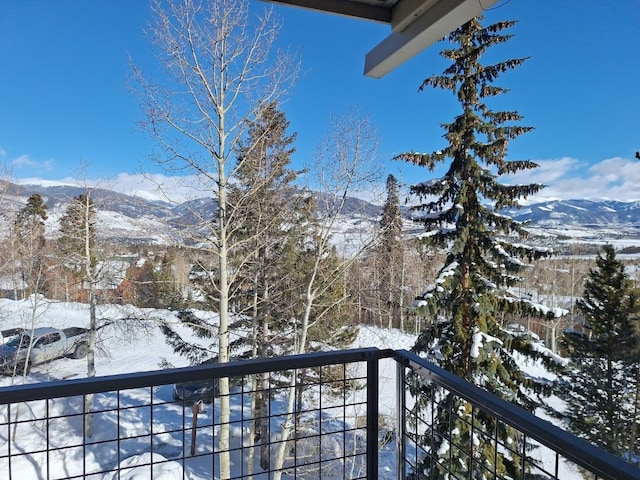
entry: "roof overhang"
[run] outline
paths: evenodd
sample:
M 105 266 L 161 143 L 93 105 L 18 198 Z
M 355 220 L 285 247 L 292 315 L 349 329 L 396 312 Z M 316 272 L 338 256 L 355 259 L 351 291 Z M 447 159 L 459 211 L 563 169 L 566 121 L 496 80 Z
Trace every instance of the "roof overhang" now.
M 471 19 L 481 14 L 498 0 L 265 0 L 275 3 L 290 5 L 333 14 L 337 14 L 385 23 L 391 25 L 392 33 L 365 55 L 364 75 L 379 79 Z

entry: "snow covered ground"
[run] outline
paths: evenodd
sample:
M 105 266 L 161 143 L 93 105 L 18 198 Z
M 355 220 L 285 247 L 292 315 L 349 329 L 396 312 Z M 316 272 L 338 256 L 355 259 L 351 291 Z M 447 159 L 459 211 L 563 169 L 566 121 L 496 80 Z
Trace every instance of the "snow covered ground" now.
M 176 322 L 175 312 L 108 305 L 98 307 L 98 318 L 112 320 L 137 318 L 141 320 L 136 329 L 124 328 L 123 320 L 100 331 L 100 349 L 96 357 L 97 376 L 156 370 L 166 363 L 179 367 L 188 365 L 188 361 L 171 350 L 158 328 L 159 322 Z M 16 327 L 49 326 L 60 328 L 72 326 L 87 326 L 89 317 L 88 308 L 85 304 L 52 302 L 44 299 L 20 301 L 0 299 L 0 330 Z M 44 453 L 12 458 L 12 472 L 20 472 L 20 480 L 47 478 L 45 473 L 47 468 L 51 478 L 63 478 L 101 467 L 98 458 L 113 457 L 113 453 L 105 451 L 114 446 L 106 444 L 95 451 L 54 453 Z M 49 435 L 51 444 L 58 447 L 70 444 L 81 435 L 82 429 L 78 419 L 74 425 L 66 422 L 63 428 L 44 430 L 42 422 L 20 424 L 17 441 L 10 446 L 7 430 L 0 430 L 0 455 L 6 455 L 10 447 L 14 453 L 24 450 L 33 451 L 44 445 L 45 436 Z M 24 382 L 31 383 L 86 377 L 86 359 L 63 358 L 47 364 L 34 366 Z M 396 331 L 389 331 L 372 328 L 362 328 L 353 347 L 408 348 L 412 345 L 414 338 Z M 181 463 L 170 461 L 153 466 L 153 479 L 186 478 L 192 480 L 210 478 L 210 460 L 188 462 L 188 471 Z M 149 418 L 120 419 L 121 438 L 132 437 L 148 428 Z M 154 411 L 154 431 L 164 422 L 174 424 L 182 413 L 182 405 L 175 403 L 162 410 Z M 181 456 L 183 445 L 177 443 L 171 435 L 166 435 L 166 445 L 159 449 L 163 453 L 154 453 L 154 462 L 173 457 Z M 131 452 L 123 451 L 120 458 L 125 458 L 121 466 L 132 467 L 149 463 L 150 453 L 138 454 L 136 444 L 131 441 Z M 380 406 L 381 414 L 393 418 L 395 401 L 394 388 L 380 388 L 381 395 Z M 108 438 L 113 428 L 108 418 L 95 418 L 93 441 Z M 395 387 L 395 365 L 391 360 L 380 363 L 381 382 L 388 382 Z M 151 478 L 149 466 L 138 466 L 119 478 L 128 479 Z M 44 404 L 40 402 L 20 411 L 21 418 L 31 415 L 36 418 L 44 413 Z M 171 385 L 159 387 L 153 397 L 171 403 Z M 66 401 L 58 400 L 49 409 L 81 411 L 81 405 L 62 405 Z M 0 387 L 23 383 L 23 378 L 0 377 Z M 8 466 L 6 459 L 0 459 L 0 479 L 7 478 Z M 1 424 L 6 422 L 7 407 L 0 407 Z M 210 412 L 203 412 L 200 422 L 206 422 Z M 108 474 L 97 478 L 108 480 L 117 478 Z M 95 398 L 99 402 L 109 402 L 109 398 Z M 158 416 L 158 411 L 167 416 L 166 420 Z M 238 438 L 242 433 L 232 431 Z M 354 411 L 352 416 L 357 417 L 359 413 Z
M 153 453 L 153 460 L 164 462 L 153 466 L 153 476 L 149 468 L 150 453 L 141 453 L 135 442 L 117 444 L 120 456 L 114 455 L 114 445 L 110 443 L 101 444 L 94 450 L 71 449 L 12 458 L 12 472 L 20 472 L 18 480 L 64 478 L 99 468 L 101 459 L 113 457 L 121 459 L 121 466 L 133 467 L 118 478 L 126 480 L 134 480 L 151 478 L 162 480 L 185 478 L 191 480 L 211 478 L 211 460 L 205 457 L 184 463 L 170 459 L 188 455 L 189 445 L 167 434 L 162 447 Z M 112 305 L 99 307 L 98 318 L 105 319 L 139 318 L 146 328 L 134 330 L 119 328 L 125 323 L 116 321 L 116 327 L 103 328 L 100 339 L 101 349 L 96 358 L 97 375 L 111 375 L 160 369 L 161 364 L 168 362 L 176 367 L 188 365 L 187 360 L 172 351 L 157 327 L 159 322 L 176 322 L 175 312 L 126 308 Z M 32 300 L 16 301 L 0 299 L 0 328 L 43 326 L 65 327 L 72 326 L 87 326 L 89 317 L 87 305 L 51 302 L 41 299 L 34 304 Z M 41 422 L 31 422 L 20 425 L 15 443 L 9 442 L 7 430 L 0 430 L 0 455 L 6 455 L 10 447 L 12 452 L 37 450 L 49 435 L 50 445 L 63 446 L 82 437 L 81 416 L 74 422 L 64 422 L 60 428 L 44 428 Z M 64 358 L 45 365 L 34 366 L 26 382 L 38 382 L 85 377 L 87 360 Z M 396 331 L 362 326 L 353 347 L 369 347 L 410 349 L 416 337 Z M 391 359 L 380 364 L 380 416 L 392 419 L 395 415 L 396 364 Z M 183 405 L 171 402 L 171 385 L 159 386 L 153 397 L 167 401 L 166 407 L 153 412 L 154 431 L 161 431 L 158 426 L 174 424 L 183 412 Z M 133 417 L 118 419 L 121 438 L 133 437 L 147 430 L 151 418 Z M 93 440 L 102 436 L 107 439 L 114 428 L 108 417 L 95 419 Z M 388 459 L 382 458 L 379 478 L 393 478 L 395 474 L 395 460 L 390 454 Z M 574 468 L 562 464 L 560 479 L 575 480 L 582 478 Z M 20 415 L 33 415 L 37 418 L 45 410 L 41 401 L 22 410 Z M 23 378 L 0 377 L 0 387 L 21 383 Z M 7 459 L 0 457 L 0 479 L 7 478 L 8 466 Z M 538 376 L 547 374 L 538 365 L 528 365 L 529 373 Z M 49 406 L 50 412 L 70 407 L 59 400 Z M 91 477 L 97 480 L 114 480 L 119 477 L 112 474 Z M 0 422 L 6 425 L 7 409 L 0 406 Z M 242 433 L 232 429 L 232 441 L 241 441 Z M 114 399 L 102 397 L 95 400 L 106 404 Z M 544 449 L 536 453 L 546 463 Z M 76 410 L 81 411 L 81 405 L 75 405 Z

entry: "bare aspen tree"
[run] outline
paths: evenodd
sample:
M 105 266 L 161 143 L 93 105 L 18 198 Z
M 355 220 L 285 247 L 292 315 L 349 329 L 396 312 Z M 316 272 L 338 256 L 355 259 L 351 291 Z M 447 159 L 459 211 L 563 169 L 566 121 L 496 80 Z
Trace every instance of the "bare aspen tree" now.
M 81 214 L 82 240 L 84 267 L 84 275 L 89 287 L 89 297 L 90 325 L 89 329 L 90 333 L 87 360 L 87 377 L 95 377 L 96 373 L 95 364 L 95 359 L 97 324 L 96 312 L 97 300 L 97 284 L 99 280 L 96 267 L 94 247 L 95 245 L 95 211 L 93 202 L 88 194 L 79 196 L 78 201 Z M 84 421 L 85 435 L 91 438 L 93 431 L 93 426 L 92 417 L 89 413 L 91 409 L 93 401 L 93 395 L 85 395 L 85 417 Z
M 374 232 L 367 232 L 358 245 L 346 245 L 351 250 L 341 252 L 341 261 L 337 264 L 331 277 L 321 275 L 322 262 L 329 254 L 333 247 L 331 241 L 335 225 L 339 220 L 351 195 L 358 192 L 373 191 L 372 185 L 379 183 L 380 175 L 377 159 L 377 146 L 378 140 L 375 127 L 369 119 L 356 111 L 344 116 L 333 116 L 330 122 L 329 132 L 321 143 L 314 158 L 315 165 L 308 170 L 318 175 L 312 188 L 319 191 L 318 220 L 313 234 L 310 238 L 309 250 L 314 252 L 314 259 L 306 279 L 302 298 L 303 312 L 296 338 L 296 343 L 294 353 L 301 354 L 306 352 L 309 332 L 314 325 L 321 323 L 327 314 L 336 306 L 336 302 L 345 301 L 344 297 L 337 299 L 332 304 L 317 306 L 316 301 L 321 295 L 333 287 L 334 283 L 341 280 L 360 255 L 370 249 L 375 242 Z M 294 428 L 296 385 L 297 374 L 293 374 L 290 380 L 287 396 L 287 412 L 280 437 L 281 442 L 278 447 L 274 464 L 274 480 L 281 480 L 287 445 Z
M 279 27 L 271 8 L 265 8 L 260 16 L 250 17 L 248 2 L 244 0 L 169 0 L 165 2 L 157 0 L 153 2 L 154 23 L 149 30 L 161 61 L 166 68 L 166 76 L 154 84 L 140 69 L 134 68 L 134 74 L 141 88 L 146 118 L 145 125 L 164 151 L 156 160 L 170 171 L 189 174 L 199 178 L 201 189 L 217 199 L 218 207 L 214 218 L 204 218 L 201 212 L 193 211 L 203 219 L 202 227 L 209 229 L 210 253 L 216 257 L 218 270 L 211 278 L 212 289 L 211 300 L 219 313 L 218 360 L 222 363 L 229 361 L 229 302 L 233 279 L 228 263 L 232 252 L 230 238 L 233 220 L 229 215 L 228 194 L 229 185 L 240 165 L 234 162 L 237 149 L 246 136 L 247 124 L 255 118 L 265 105 L 281 96 L 291 84 L 297 72 L 297 64 L 290 55 L 276 54 L 274 46 Z M 220 477 L 230 478 L 229 445 L 229 380 L 221 378 L 219 386 L 221 400 L 219 445 L 221 458 Z
M 22 284 L 21 276 L 18 268 L 20 257 L 17 250 L 17 245 L 18 241 L 15 233 L 15 229 L 12 223 L 16 213 L 16 203 L 11 194 L 11 183 L 10 176 L 4 164 L 0 164 L 0 231 L 5 232 L 2 236 L 2 248 L 0 250 L 0 278 L 2 279 L 3 289 L 12 293 L 14 300 L 20 299 L 19 291 Z
M 374 245 L 377 239 L 373 230 L 362 231 L 360 237 L 354 232 L 352 237 L 357 243 L 343 243 L 344 251 L 338 252 L 342 260 L 332 278 L 318 278 L 322 261 L 333 248 L 332 239 L 336 224 L 345 212 L 346 205 L 352 195 L 364 192 L 375 192 L 374 185 L 378 185 L 380 178 L 380 170 L 377 155 L 378 139 L 375 127 L 369 118 L 356 112 L 348 115 L 332 117 L 329 130 L 318 149 L 314 159 L 315 165 L 309 170 L 318 176 L 316 188 L 319 192 L 318 220 L 313 237 L 314 262 L 305 283 L 304 303 L 305 307 L 297 342 L 296 353 L 305 353 L 307 346 L 307 337 L 310 327 L 323 320 L 322 311 L 310 318 L 314 303 L 321 293 L 331 287 L 332 279 L 339 280 L 354 262 Z
M 91 193 L 92 189 L 85 187 L 85 192 L 72 199 L 60 221 L 60 235 L 58 239 L 59 251 L 62 255 L 62 262 L 75 273 L 82 290 L 86 290 L 89 309 L 89 344 L 86 352 L 87 364 L 87 377 L 91 378 L 96 376 L 95 358 L 98 323 L 96 311 L 98 301 L 97 288 L 100 277 L 96 253 L 96 212 Z M 93 400 L 93 394 L 87 394 L 84 399 L 84 428 L 85 434 L 89 439 L 93 434 L 91 413 Z M 77 352 L 78 358 L 85 353 Z

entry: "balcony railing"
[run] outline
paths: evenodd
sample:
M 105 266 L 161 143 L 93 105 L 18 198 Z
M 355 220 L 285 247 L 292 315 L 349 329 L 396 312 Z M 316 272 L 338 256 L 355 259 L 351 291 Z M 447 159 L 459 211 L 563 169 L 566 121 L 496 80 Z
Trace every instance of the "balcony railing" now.
M 413 409 L 416 378 L 445 390 L 472 407 L 470 411 L 488 414 L 519 432 L 518 446 L 502 444 L 496 433 L 480 432 L 497 450 L 521 461 L 525 479 L 640 479 L 639 469 L 494 396 L 405 351 L 360 349 L 267 359 L 85 379 L 66 380 L 0 388 L 0 479 L 16 480 L 172 478 L 179 479 L 220 478 L 221 453 L 230 459 L 231 478 L 370 479 L 431 478 L 418 465 L 432 450 L 428 438 L 449 434 L 436 427 L 427 407 L 422 414 Z M 197 381 L 217 385 L 218 378 L 230 378 L 230 418 L 220 417 L 220 396 L 216 390 L 211 403 L 200 404 L 174 398 L 173 385 Z M 473 446 L 456 445 L 459 455 L 472 457 Z M 220 435 L 229 431 L 228 447 L 221 450 Z M 483 471 L 484 478 L 502 478 L 495 472 Z M 438 467 L 453 479 L 453 473 L 448 474 L 446 462 Z

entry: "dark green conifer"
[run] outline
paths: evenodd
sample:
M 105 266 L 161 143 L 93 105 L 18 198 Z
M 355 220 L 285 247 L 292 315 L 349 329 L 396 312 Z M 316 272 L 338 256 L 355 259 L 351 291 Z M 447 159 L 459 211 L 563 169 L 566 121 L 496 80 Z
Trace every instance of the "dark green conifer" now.
M 399 185 L 397 179 L 391 174 L 387 176 L 386 185 L 386 190 L 387 194 L 385 202 L 383 206 L 380 222 L 380 226 L 382 230 L 383 243 L 385 250 L 393 250 L 401 240 L 402 228 L 402 214 L 400 209 L 398 189 Z
M 237 173 L 238 183 L 230 188 L 230 202 L 233 207 L 231 217 L 234 227 L 233 242 L 235 246 L 231 261 L 237 266 L 237 288 L 233 289 L 232 302 L 236 309 L 249 315 L 254 321 L 255 356 L 266 357 L 281 354 L 290 335 L 282 335 L 292 317 L 291 307 L 294 303 L 292 285 L 295 281 L 296 252 L 294 248 L 296 232 L 304 221 L 302 217 L 304 197 L 295 189 L 294 182 L 301 172 L 289 168 L 296 135 L 288 133 L 290 123 L 274 101 L 265 107 L 248 129 L 249 140 L 242 144 L 238 160 Z
M 76 270 L 83 268 L 88 257 L 90 266 L 95 266 L 97 261 L 95 256 L 96 222 L 97 216 L 94 203 L 91 197 L 86 194 L 82 194 L 72 199 L 60 221 L 58 242 L 59 252 L 62 256 L 64 265 Z
M 301 218 L 305 210 L 302 206 L 306 199 L 295 189 L 294 182 L 300 172 L 288 168 L 296 135 L 288 133 L 289 122 L 283 112 L 279 110 L 276 101 L 266 105 L 247 129 L 247 138 L 241 143 L 233 177 L 238 180 L 229 186 L 227 221 L 229 227 L 230 253 L 229 257 L 231 272 L 230 305 L 236 316 L 234 337 L 231 343 L 232 355 L 249 350 L 249 354 L 266 357 L 284 353 L 280 347 L 290 339 L 292 335 L 279 335 L 292 319 L 291 305 L 295 304 L 292 276 L 296 274 L 295 244 L 297 240 L 292 240 L 304 222 Z M 212 299 L 216 297 L 215 282 L 210 281 L 216 274 L 204 261 L 201 290 Z M 215 340 L 215 328 L 192 321 L 189 325 L 197 335 Z M 180 349 L 185 352 L 190 346 L 184 345 Z
M 637 403 L 639 355 L 638 316 L 640 306 L 638 292 L 625 272 L 624 264 L 616 258 L 613 246 L 605 244 L 602 254 L 596 258 L 596 268 L 591 269 L 585 282 L 583 296 L 577 300 L 576 305 L 583 318 L 583 329 L 565 331 L 563 342 L 568 351 L 571 362 L 564 378 L 566 387 L 561 389 L 561 396 L 567 403 L 566 419 L 570 430 L 577 435 L 617 455 L 635 460 L 634 455 L 639 439 L 635 425 L 638 421 Z
M 48 208 L 40 194 L 32 194 L 27 200 L 26 205 L 19 211 L 14 225 L 20 238 L 24 240 L 30 237 L 34 238 L 36 243 L 43 247 L 46 243 L 44 235 L 44 225 L 48 217 L 46 211 Z
M 43 293 L 46 287 L 45 268 L 46 255 L 45 222 L 48 217 L 46 212 L 47 207 L 41 195 L 36 193 L 29 197 L 26 204 L 18 213 L 14 223 L 12 236 L 15 241 L 15 252 L 18 256 L 23 281 L 25 282 L 26 290 L 30 293 Z
M 380 243 L 377 250 L 378 292 L 379 312 L 385 312 L 388 319 L 388 327 L 400 326 L 402 315 L 400 309 L 403 303 L 400 297 L 403 293 L 403 283 L 402 279 L 404 254 L 402 239 L 403 219 L 399 199 L 397 179 L 392 175 L 388 175 L 386 183 L 386 190 L 387 194 L 379 224 L 381 231 Z
M 418 300 L 423 309 L 435 322 L 420 334 L 412 350 L 435 361 L 451 372 L 505 399 L 530 410 L 536 407 L 539 399 L 534 392 L 542 393 L 545 385 L 524 374 L 515 361 L 514 350 L 532 358 L 541 357 L 541 352 L 531 344 L 530 337 L 503 324 L 505 314 L 546 316 L 555 313 L 518 296 L 511 288 L 518 283 L 526 262 L 550 255 L 551 251 L 527 246 L 519 241 L 528 235 L 523 225 L 500 213 L 504 207 L 517 207 L 519 200 L 539 191 L 544 186 L 539 184 L 510 185 L 499 182 L 501 176 L 537 167 L 532 161 L 506 159 L 508 142 L 532 129 L 518 124 L 522 117 L 515 111 L 495 111 L 484 102 L 507 91 L 492 83 L 502 74 L 521 65 L 526 58 L 509 59 L 486 66 L 480 60 L 490 47 L 506 42 L 510 37 L 504 30 L 514 25 L 514 21 L 501 21 L 485 28 L 477 17 L 451 33 L 448 38 L 451 45 L 440 54 L 452 63 L 442 74 L 427 78 L 419 88 L 433 87 L 451 91 L 459 102 L 462 111 L 449 123 L 444 123 L 446 147 L 429 154 L 403 153 L 398 158 L 433 170 L 448 159 L 450 163 L 443 176 L 411 186 L 411 191 L 422 203 L 412 208 L 414 219 L 423 225 L 428 233 L 423 240 L 425 247 L 446 249 L 447 257 L 436 281 Z M 491 417 L 475 410 L 451 393 L 442 393 L 425 386 L 423 400 L 435 402 L 436 427 L 442 436 L 434 437 L 427 456 L 412 474 L 417 478 L 456 478 L 481 479 L 491 477 L 524 478 L 518 455 L 507 454 L 478 431 L 495 432 L 500 442 L 516 446 L 522 441 L 509 429 Z M 468 456 L 460 452 L 472 444 Z M 421 402 L 416 409 L 426 407 Z

